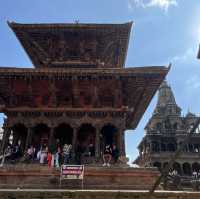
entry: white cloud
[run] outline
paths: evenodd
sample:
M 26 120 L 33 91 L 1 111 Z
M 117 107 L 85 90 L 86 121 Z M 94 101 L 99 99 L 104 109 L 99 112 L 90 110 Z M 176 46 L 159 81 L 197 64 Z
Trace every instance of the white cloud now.
M 128 8 L 132 10 L 134 7 L 135 6 L 143 7 L 144 8 L 153 7 L 157 7 L 165 11 L 166 12 L 168 11 L 169 7 L 173 6 L 177 6 L 178 4 L 177 0 L 128 0 Z
M 178 5 L 176 0 L 151 0 L 148 5 L 150 7 L 160 7 L 160 8 L 165 10 L 166 12 L 170 6 L 177 6 Z
M 196 61 L 197 51 L 197 49 L 195 48 L 188 48 L 183 54 L 175 56 L 170 60 L 173 64 L 173 62 L 185 63 L 192 62 Z
M 196 75 L 194 75 L 191 77 L 186 81 L 186 85 L 188 89 L 189 90 L 193 89 L 198 90 L 200 89 L 200 75 L 194 74 Z

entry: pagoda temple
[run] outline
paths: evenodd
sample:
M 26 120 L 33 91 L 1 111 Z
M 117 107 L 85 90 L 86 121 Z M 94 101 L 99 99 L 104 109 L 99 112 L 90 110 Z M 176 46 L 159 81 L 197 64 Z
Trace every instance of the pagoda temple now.
M 22 24 L 11 22 L 7 23 L 13 31 L 30 58 L 35 68 L 0 67 L 0 111 L 6 115 L 3 126 L 3 135 L 0 153 L 3 153 L 9 141 L 10 136 L 12 136 L 12 144 L 20 143 L 24 152 L 29 145 L 33 145 L 37 148 L 43 143 L 51 144 L 55 139 L 59 139 L 63 146 L 65 143 L 72 144 L 73 150 L 73 154 L 76 155 L 76 149 L 79 144 L 87 151 L 87 146 L 91 143 L 95 145 L 95 160 L 99 161 L 102 152 L 106 144 L 116 144 L 120 152 L 120 156 L 125 156 L 125 142 L 124 131 L 130 129 L 135 129 L 155 93 L 168 72 L 169 68 L 164 66 L 140 67 L 132 67 L 128 68 L 124 66 L 126 58 L 129 39 L 132 23 L 118 24 L 82 24 L 78 23 L 72 24 Z

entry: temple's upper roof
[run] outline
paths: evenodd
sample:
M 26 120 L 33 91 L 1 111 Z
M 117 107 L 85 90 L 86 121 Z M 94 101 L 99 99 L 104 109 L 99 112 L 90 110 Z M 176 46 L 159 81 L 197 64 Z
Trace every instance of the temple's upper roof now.
M 132 23 L 133 22 L 122 24 L 82 24 L 78 23 L 72 24 L 21 24 L 12 22 L 8 22 L 9 26 L 11 27 L 33 63 L 35 67 L 76 67 L 80 68 L 82 67 L 86 68 L 90 67 L 95 68 L 99 67 L 102 68 L 119 68 L 124 66 Z

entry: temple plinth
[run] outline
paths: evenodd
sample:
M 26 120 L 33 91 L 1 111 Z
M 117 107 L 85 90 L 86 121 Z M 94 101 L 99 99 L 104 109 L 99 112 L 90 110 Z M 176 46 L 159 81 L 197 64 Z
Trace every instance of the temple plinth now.
M 50 144 L 52 140 L 59 139 L 63 146 L 65 143 L 72 144 L 74 156 L 76 154 L 76 149 L 79 144 L 86 150 L 89 144 L 93 143 L 95 147 L 95 159 L 100 161 L 102 152 L 106 144 L 116 144 L 120 152 L 120 156 L 125 156 L 125 150 L 124 131 L 128 129 L 135 129 L 146 109 L 156 91 L 168 72 L 169 68 L 163 66 L 151 67 L 135 67 L 125 68 L 124 66 L 132 23 L 120 24 L 20 24 L 11 22 L 9 25 L 14 32 L 35 66 L 32 68 L 0 67 L 0 109 L 6 116 L 3 126 L 4 130 L 1 151 L 2 153 L 9 141 L 9 138 L 12 134 L 13 144 L 20 141 L 24 152 L 29 145 L 34 145 L 37 149 L 43 143 Z

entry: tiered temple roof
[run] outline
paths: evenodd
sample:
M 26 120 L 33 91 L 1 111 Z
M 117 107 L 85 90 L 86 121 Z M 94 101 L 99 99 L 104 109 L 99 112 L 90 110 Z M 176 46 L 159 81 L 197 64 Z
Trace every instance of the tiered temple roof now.
M 136 128 L 138 123 L 156 91 L 168 72 L 169 68 L 163 66 L 155 67 L 148 67 L 124 68 L 124 66 L 132 23 L 118 24 L 21 24 L 9 22 L 9 26 L 11 27 L 35 66 L 35 68 L 16 68 L 0 67 L 0 97 L 1 111 L 6 113 L 15 112 L 53 111 L 64 112 L 105 112 L 120 112 L 124 119 L 126 128 Z

